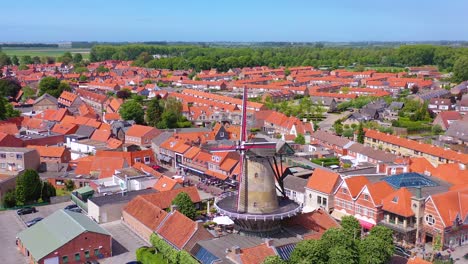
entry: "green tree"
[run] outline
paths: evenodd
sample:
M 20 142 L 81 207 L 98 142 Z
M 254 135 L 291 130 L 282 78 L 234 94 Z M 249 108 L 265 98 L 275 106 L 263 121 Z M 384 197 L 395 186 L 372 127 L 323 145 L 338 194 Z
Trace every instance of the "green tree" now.
M 297 244 L 295 248 L 290 257 L 289 263 L 314 263 L 321 264 L 328 263 L 328 249 L 324 247 L 324 246 L 321 240 L 303 240 Z
M 436 135 L 442 134 L 444 131 L 440 125 L 438 124 L 437 124 L 433 126 L 432 127 L 431 129 L 433 134 Z
M 27 55 L 22 57 L 21 58 L 21 63 L 19 64 L 30 65 L 28 64 L 33 64 L 33 60 L 32 60 L 31 56 Z
M 96 69 L 97 74 L 98 73 L 102 73 L 111 71 L 109 69 L 101 65 Z
M 342 218 L 341 225 L 343 229 L 343 230 L 348 236 L 354 240 L 359 239 L 360 239 L 361 235 L 361 226 L 359 222 L 355 217 L 351 216 L 345 216 Z
M 48 94 L 57 98 L 61 95 L 63 91 L 71 91 L 71 87 L 65 82 L 61 81 L 56 78 L 52 77 L 45 77 L 40 81 L 39 86 L 39 96 L 43 95 L 44 93 L 48 93 Z
M 287 262 L 281 259 L 279 256 L 275 255 L 276 256 L 270 256 L 266 257 L 262 263 L 263 264 L 286 264 Z
M 15 97 L 21 88 L 21 85 L 17 80 L 9 78 L 4 78 L 6 79 L 0 79 L 0 96 L 3 97 Z
M 83 59 L 83 57 L 81 53 L 75 53 L 73 56 L 73 63 L 78 64 L 76 63 L 81 63 Z
M 52 197 L 56 196 L 56 190 L 54 186 L 48 182 L 46 181 L 45 180 L 42 184 L 41 199 L 46 202 L 50 202 L 50 197 Z
M 3 68 L 3 66 L 10 65 L 12 64 L 10 57 L 5 54 L 6 53 L 0 52 L 0 68 Z
M 341 122 L 341 120 L 338 120 L 333 124 L 333 128 L 336 134 L 340 136 L 343 134 L 343 126 Z
M 163 109 L 161 106 L 160 101 L 157 97 L 155 97 L 149 102 L 146 113 L 146 123 L 150 126 L 157 127 L 157 125 L 160 121 L 162 117 Z
M 462 82 L 466 80 L 468 80 L 468 56 L 461 56 L 463 57 L 459 57 L 455 62 L 453 68 L 453 78 L 452 78 L 454 82 Z
M 176 196 L 172 202 L 172 205 L 176 205 L 177 206 L 177 210 L 186 216 L 191 219 L 194 219 L 196 215 L 196 209 L 190 197 L 187 193 L 183 192 L 181 192 Z
M 73 61 L 73 57 L 71 53 L 69 52 L 65 52 L 63 56 L 61 58 L 61 62 L 67 65 L 71 63 Z
M 303 134 L 299 133 L 295 139 L 294 140 L 295 143 L 298 144 L 304 145 L 306 142 L 305 143 L 305 138 Z
M 40 57 L 36 56 L 35 56 L 31 59 L 33 60 L 33 64 L 40 64 L 41 62 L 41 61 Z
M 134 100 L 128 100 L 122 104 L 119 110 L 119 112 L 121 116 L 124 120 L 133 120 L 138 124 L 143 124 L 144 120 L 144 111 L 142 107 L 139 103 Z
M 357 142 L 363 144 L 364 144 L 365 135 L 365 131 L 364 131 L 362 122 L 360 122 L 358 127 L 357 138 Z
M 15 54 L 13 57 L 12 55 L 11 61 L 13 65 L 17 65 L 18 67 L 19 63 L 19 60 L 17 56 Z
M 75 188 L 75 184 L 73 180 L 69 179 L 65 181 L 65 190 L 69 191 L 73 191 Z
M 4 195 L 3 200 L 2 202 L 4 207 L 9 208 L 16 206 L 16 196 L 15 191 L 13 188 L 12 190 L 8 190 Z
M 116 92 L 116 94 L 117 98 L 126 99 L 130 98 L 132 95 L 131 91 L 128 89 L 122 89 Z
M 81 74 L 89 71 L 88 70 L 86 67 L 76 67 L 74 70 L 75 73 L 77 73 Z
M 41 193 L 42 183 L 40 179 L 39 174 L 34 170 L 29 169 L 17 177 L 16 188 L 16 197 L 18 205 L 23 205 L 37 201 L 41 197 Z
M 5 112 L 4 110 L 5 117 L 4 115 L 5 119 L 7 119 L 17 117 L 19 117 L 21 114 L 22 113 L 18 110 L 14 109 L 13 105 L 9 103 L 6 99 L 2 98 L 0 100 L 4 101 L 2 102 L 4 106 Z M 1 114 L 0 116 L 1 118 Z
M 84 82 L 87 81 L 88 78 L 84 75 L 80 75 L 79 80 L 80 82 Z
M 383 264 L 388 262 L 394 253 L 394 248 L 393 244 L 392 231 L 386 227 L 377 226 L 371 230 L 371 234 L 362 240 L 360 244 L 360 263 L 365 264 Z M 372 233 L 372 231 L 378 227 L 380 228 Z

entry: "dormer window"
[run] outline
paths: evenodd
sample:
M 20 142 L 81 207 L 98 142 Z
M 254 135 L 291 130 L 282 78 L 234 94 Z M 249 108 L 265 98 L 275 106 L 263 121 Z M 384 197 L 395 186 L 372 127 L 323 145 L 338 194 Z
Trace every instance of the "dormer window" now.
M 365 194 L 364 195 L 364 200 L 369 200 L 369 195 Z
M 342 191 L 342 193 L 347 194 L 348 192 L 349 191 L 345 188 L 343 188 Z
M 398 201 L 398 196 L 395 196 L 392 200 L 393 203 L 397 203 Z

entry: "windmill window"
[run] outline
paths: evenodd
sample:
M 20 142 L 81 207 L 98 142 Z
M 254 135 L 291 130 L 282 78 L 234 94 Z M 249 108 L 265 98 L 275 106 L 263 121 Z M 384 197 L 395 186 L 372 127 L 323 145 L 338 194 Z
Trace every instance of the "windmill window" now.
M 258 178 L 259 174 L 258 176 L 258 173 L 255 173 L 254 176 L 256 178 Z
M 253 207 L 257 207 L 257 202 L 253 202 Z

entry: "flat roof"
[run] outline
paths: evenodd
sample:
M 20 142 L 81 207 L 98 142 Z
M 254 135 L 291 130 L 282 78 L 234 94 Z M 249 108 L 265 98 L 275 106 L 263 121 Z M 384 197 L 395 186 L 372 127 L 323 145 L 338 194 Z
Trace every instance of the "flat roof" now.
M 153 189 L 144 189 L 142 190 L 126 192 L 125 194 L 119 193 L 108 195 L 104 195 L 90 198 L 87 200 L 92 202 L 98 206 L 103 206 L 109 204 L 126 203 L 133 199 L 134 198 L 139 195 L 147 194 L 156 193 L 157 191 Z

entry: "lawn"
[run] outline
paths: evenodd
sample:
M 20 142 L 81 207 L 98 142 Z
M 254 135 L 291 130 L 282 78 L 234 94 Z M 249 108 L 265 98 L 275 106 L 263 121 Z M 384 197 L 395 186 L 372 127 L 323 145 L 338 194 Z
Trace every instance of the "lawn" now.
M 71 52 L 72 54 L 77 53 L 82 53 L 84 58 L 89 58 L 90 49 L 65 48 L 39 48 L 35 47 L 27 48 L 13 48 L 3 47 L 2 52 L 10 56 L 16 55 L 17 57 L 28 56 L 32 57 L 36 56 L 43 57 L 41 56 L 57 57 L 62 56 L 66 52 Z
M 56 196 L 67 196 L 71 194 L 71 192 L 69 191 L 64 190 L 66 189 L 56 189 Z

